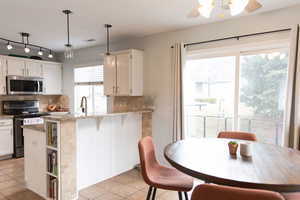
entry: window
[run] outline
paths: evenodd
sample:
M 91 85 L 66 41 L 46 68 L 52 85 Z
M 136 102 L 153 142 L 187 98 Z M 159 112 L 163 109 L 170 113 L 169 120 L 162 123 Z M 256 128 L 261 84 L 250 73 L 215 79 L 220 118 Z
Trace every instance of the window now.
M 187 60 L 184 72 L 184 114 L 185 132 L 188 137 L 216 137 L 220 131 L 241 131 L 254 132 L 260 141 L 267 143 L 278 144 L 282 144 L 283 133 L 286 92 L 288 72 L 288 53 L 287 49 L 274 49 L 272 50 L 247 52 L 247 53 L 240 52 L 230 56 L 203 58 L 191 58 Z
M 90 113 L 102 113 L 107 111 L 107 107 L 106 96 L 104 96 L 103 79 L 103 65 L 98 65 L 100 66 L 93 66 L 77 68 L 74 69 L 75 95 L 75 104 L 74 108 L 76 113 L 81 113 L 82 111 L 80 107 L 81 99 L 84 96 L 86 96 L 88 101 L 87 104 L 88 109 L 87 112 Z

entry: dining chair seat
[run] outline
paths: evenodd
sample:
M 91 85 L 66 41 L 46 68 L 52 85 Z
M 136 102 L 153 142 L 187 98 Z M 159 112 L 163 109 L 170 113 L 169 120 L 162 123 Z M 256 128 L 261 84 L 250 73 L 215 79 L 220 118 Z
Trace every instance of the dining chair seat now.
M 282 193 L 282 194 L 285 199 L 286 200 L 300 200 L 300 192 L 296 192 L 294 193 Z
M 204 184 L 196 187 L 192 194 L 192 199 L 190 200 L 284 200 L 283 196 L 276 192 L 268 191 L 264 190 L 248 189 L 235 187 L 223 186 L 211 184 Z
M 179 200 L 182 200 L 182 192 L 187 200 L 188 200 L 187 192 L 193 188 L 193 178 L 189 176 L 184 174 L 176 169 L 163 166 L 158 163 L 155 156 L 155 149 L 153 141 L 151 137 L 147 136 L 140 140 L 138 145 L 139 149 L 140 160 L 142 176 L 144 180 L 149 186 L 148 194 L 147 196 L 147 200 L 151 200 L 150 199 L 152 195 L 152 200 L 156 199 L 155 198 L 157 188 L 158 189 L 177 191 L 178 193 Z
M 179 171 L 175 169 L 166 167 L 161 165 L 155 165 L 151 170 L 149 177 L 148 184 L 151 185 L 156 188 L 159 188 L 167 190 L 180 191 L 187 192 L 191 190 L 193 186 L 193 178 L 184 174 Z
M 218 138 L 235 139 L 241 140 L 256 141 L 257 139 L 255 134 L 254 133 L 244 132 L 236 132 L 233 131 L 229 132 L 221 132 L 218 134 Z

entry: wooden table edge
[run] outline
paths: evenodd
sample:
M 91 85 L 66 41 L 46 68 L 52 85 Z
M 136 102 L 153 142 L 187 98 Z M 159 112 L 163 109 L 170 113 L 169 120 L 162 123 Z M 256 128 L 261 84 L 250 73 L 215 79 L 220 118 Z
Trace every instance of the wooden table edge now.
M 167 145 L 164 149 L 164 156 L 167 161 L 175 168 L 183 173 L 208 183 L 212 183 L 222 185 L 228 186 L 245 188 L 254 189 L 260 189 L 265 190 L 274 191 L 282 193 L 299 192 L 300 190 L 300 185 L 292 184 L 270 184 L 252 183 L 233 180 L 218 177 L 205 174 L 189 169 L 173 161 L 168 157 L 166 152 L 170 147 L 172 145 L 176 143 L 175 141 L 175 143 L 171 143 Z

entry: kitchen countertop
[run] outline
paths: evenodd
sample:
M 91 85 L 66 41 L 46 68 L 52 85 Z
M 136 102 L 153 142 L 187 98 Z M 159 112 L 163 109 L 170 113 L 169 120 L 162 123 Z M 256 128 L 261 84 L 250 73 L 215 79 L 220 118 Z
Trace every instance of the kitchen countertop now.
M 3 119 L 13 119 L 13 115 L 0 115 L 0 120 Z
M 43 116 L 44 119 L 49 120 L 60 121 L 73 120 L 82 119 L 95 118 L 99 118 L 116 116 L 125 115 L 133 113 L 151 113 L 154 111 L 150 109 L 145 109 L 143 110 L 131 111 L 121 112 L 103 113 L 94 113 L 86 115 L 81 113 L 79 114 L 73 114 L 59 115 L 55 115 Z
M 42 132 L 45 132 L 45 129 L 43 124 L 39 124 L 37 125 L 25 125 L 21 127 L 24 129 L 29 129 Z

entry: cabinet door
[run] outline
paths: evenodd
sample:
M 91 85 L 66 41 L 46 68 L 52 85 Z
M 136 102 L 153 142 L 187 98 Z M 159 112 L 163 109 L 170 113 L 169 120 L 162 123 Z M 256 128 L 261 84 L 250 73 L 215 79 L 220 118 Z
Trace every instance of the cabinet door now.
M 126 96 L 130 95 L 130 81 L 131 79 L 130 75 L 131 61 L 131 57 L 129 53 L 123 53 L 125 54 L 121 54 L 117 55 L 116 59 L 117 61 L 117 85 L 116 94 L 120 96 Z
M 2 58 L 0 58 L 0 95 L 5 95 L 6 93 L 6 69 L 5 60 Z
M 43 71 L 44 85 L 43 90 L 44 88 L 44 94 L 52 95 L 55 94 L 62 94 L 62 65 L 60 64 L 52 64 L 46 63 L 48 64 L 43 64 Z
M 25 61 L 21 60 L 13 59 L 7 59 L 7 75 L 26 76 L 25 75 Z
M 104 66 L 104 86 L 104 94 L 107 95 L 114 95 L 116 90 L 116 57 L 114 56 L 107 56 L 105 57 Z
M 42 64 L 38 62 L 26 62 L 26 76 L 33 77 L 42 77 Z
M 9 155 L 13 154 L 13 128 L 11 127 L 0 127 L 0 156 Z

